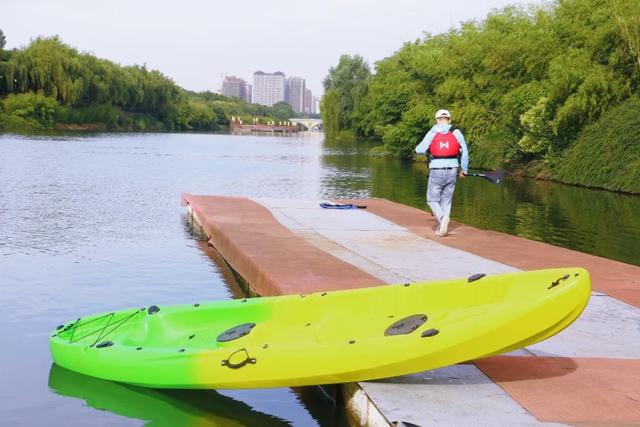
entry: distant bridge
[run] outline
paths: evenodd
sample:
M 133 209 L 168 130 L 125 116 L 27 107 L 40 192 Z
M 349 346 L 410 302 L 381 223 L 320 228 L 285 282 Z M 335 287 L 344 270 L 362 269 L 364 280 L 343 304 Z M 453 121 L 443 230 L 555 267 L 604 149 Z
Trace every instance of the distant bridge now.
M 299 118 L 290 118 L 289 121 L 293 124 L 297 125 L 306 129 L 310 131 L 321 131 L 323 128 L 323 123 L 321 119 Z

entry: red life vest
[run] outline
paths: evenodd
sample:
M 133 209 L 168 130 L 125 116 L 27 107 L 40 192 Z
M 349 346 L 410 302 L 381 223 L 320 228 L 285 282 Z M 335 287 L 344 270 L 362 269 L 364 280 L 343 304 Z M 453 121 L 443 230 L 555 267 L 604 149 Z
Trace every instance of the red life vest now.
M 460 152 L 461 147 L 459 142 L 452 132 L 456 129 L 452 128 L 445 133 L 436 133 L 429 147 L 429 152 L 432 158 L 436 159 L 441 158 L 457 158 Z

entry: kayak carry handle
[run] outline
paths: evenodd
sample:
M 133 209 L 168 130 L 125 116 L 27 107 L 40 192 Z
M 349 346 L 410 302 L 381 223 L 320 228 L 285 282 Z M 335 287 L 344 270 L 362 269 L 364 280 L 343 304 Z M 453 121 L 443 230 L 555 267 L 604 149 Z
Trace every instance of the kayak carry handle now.
M 229 358 L 221 361 L 221 366 L 225 366 L 234 369 L 238 369 L 243 367 L 249 363 L 251 364 L 255 364 L 257 360 L 255 358 L 251 358 L 248 353 L 246 349 L 240 349 L 231 354 Z M 238 362 L 232 362 L 232 360 L 236 354 L 242 353 L 243 351 L 245 355 L 244 359 Z
M 565 275 L 561 277 L 556 280 L 552 281 L 551 285 L 546 289 L 551 289 L 559 285 L 561 281 L 564 281 L 570 278 L 570 276 L 569 274 L 565 274 Z

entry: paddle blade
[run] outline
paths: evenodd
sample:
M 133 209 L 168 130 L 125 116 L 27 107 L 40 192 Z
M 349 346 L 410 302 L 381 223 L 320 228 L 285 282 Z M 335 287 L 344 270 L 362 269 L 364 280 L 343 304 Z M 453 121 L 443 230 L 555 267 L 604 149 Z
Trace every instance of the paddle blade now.
M 475 174 L 477 173 L 469 174 L 466 176 L 475 177 L 480 177 L 485 179 L 494 184 L 499 184 L 501 181 L 503 177 L 505 172 L 502 170 L 495 170 L 497 171 L 486 172 L 488 173 L 483 173 Z
M 503 170 L 495 170 L 497 171 L 493 171 L 485 173 L 483 177 L 489 181 L 494 184 L 499 184 L 502 180 L 505 173 Z

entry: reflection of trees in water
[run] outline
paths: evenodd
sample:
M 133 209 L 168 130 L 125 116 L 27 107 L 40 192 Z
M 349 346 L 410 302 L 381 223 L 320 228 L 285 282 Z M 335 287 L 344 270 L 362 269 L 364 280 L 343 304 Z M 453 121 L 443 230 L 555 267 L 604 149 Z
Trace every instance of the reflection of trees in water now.
M 484 183 L 467 181 L 457 187 L 454 210 L 455 218 L 471 225 L 500 231 L 630 263 L 640 265 L 640 214 L 640 197 L 523 178 L 512 178 L 505 181 L 501 187 L 488 186 Z
M 387 159 L 378 157 L 372 159 L 372 172 L 373 196 L 378 197 L 387 198 L 408 205 L 424 209 L 426 208 L 427 171 L 425 163 L 398 159 Z
M 89 406 L 101 410 L 106 410 L 121 416 L 147 421 L 148 425 L 167 426 L 195 426 L 206 425 L 237 426 L 250 425 L 277 426 L 290 425 L 285 420 L 253 410 L 249 405 L 218 393 L 212 390 L 156 390 L 103 380 L 76 373 L 53 364 L 49 374 L 49 387 L 58 394 L 84 399 Z
M 325 198 L 335 197 L 340 198 L 368 198 L 371 192 L 370 181 L 369 160 L 362 145 L 351 141 L 339 141 L 325 140 L 323 156 L 321 158 L 321 192 L 320 197 Z
M 640 208 L 640 197 L 528 179 L 508 177 L 501 185 L 493 185 L 476 177 L 457 181 L 452 216 L 457 220 L 473 226 L 500 231 L 630 263 L 640 265 Z M 369 146 L 351 142 L 326 141 L 322 160 L 323 172 L 322 197 L 380 197 L 426 210 L 425 198 L 427 178 L 426 164 L 383 157 L 372 157 L 367 154 Z
M 369 197 L 383 197 L 411 205 L 424 206 L 424 197 L 419 195 L 426 193 L 426 183 L 425 172 L 421 170 L 421 164 L 405 160 L 369 156 L 367 153 L 371 145 L 347 141 L 325 141 L 325 152 L 322 158 L 322 197 L 364 198 Z M 422 163 L 422 169 L 426 170 L 426 166 Z
M 256 410 L 246 403 L 212 390 L 169 390 L 151 389 L 98 379 L 93 377 L 82 375 L 53 364 L 49 373 L 49 388 L 59 395 L 83 399 L 90 407 L 101 410 L 105 410 L 124 417 L 146 421 L 147 425 L 158 426 L 287 426 L 292 422 Z M 295 398 L 310 415 L 307 421 L 314 420 L 319 426 L 346 426 L 346 421 L 342 411 L 335 406 L 334 402 L 320 394 L 319 389 L 313 388 L 293 389 Z M 252 391 L 243 391 L 240 393 L 252 393 Z

